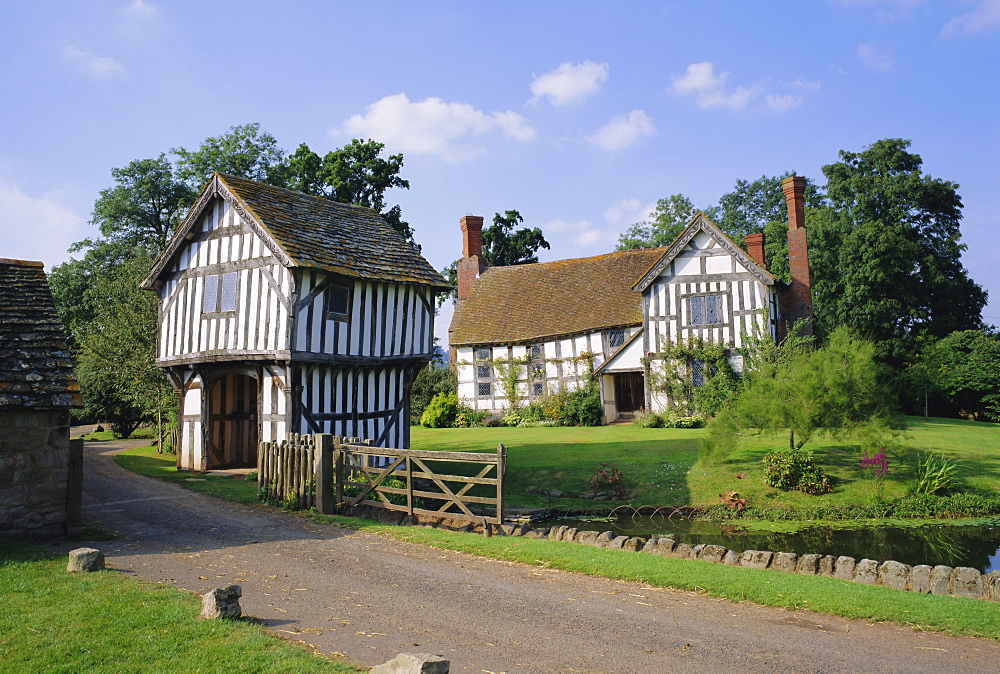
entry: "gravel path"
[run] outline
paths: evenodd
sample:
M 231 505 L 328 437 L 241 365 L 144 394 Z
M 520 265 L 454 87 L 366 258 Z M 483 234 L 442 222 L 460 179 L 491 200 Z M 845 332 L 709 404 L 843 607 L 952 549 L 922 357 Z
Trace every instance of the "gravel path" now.
M 1000 644 L 989 640 L 924 634 L 896 626 L 843 620 L 818 614 L 733 603 L 677 591 L 441 551 L 372 534 L 313 524 L 288 514 L 223 502 L 121 470 L 110 457 L 133 443 L 86 443 L 84 520 L 117 535 L 119 539 L 95 544 L 108 555 L 110 566 L 149 581 L 165 583 L 199 593 L 234 582 L 242 585 L 244 613 L 261 619 L 280 636 L 307 643 L 323 653 L 368 666 L 387 661 L 400 652 L 433 652 L 451 660 L 452 672 L 665 672 L 703 668 L 733 668 L 772 672 L 853 672 L 857 671 L 992 672 L 1000 671 Z

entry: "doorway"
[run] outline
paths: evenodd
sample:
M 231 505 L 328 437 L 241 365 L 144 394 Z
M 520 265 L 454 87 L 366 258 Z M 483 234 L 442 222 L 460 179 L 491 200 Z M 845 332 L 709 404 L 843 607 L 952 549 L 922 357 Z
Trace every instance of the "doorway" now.
M 255 467 L 257 462 L 258 427 L 257 416 L 257 380 L 249 375 L 227 374 L 215 380 L 210 390 L 209 409 L 209 438 L 206 469 Z
M 643 374 L 639 372 L 626 372 L 613 374 L 614 382 L 616 411 L 618 419 L 634 419 L 635 413 L 643 411 L 645 406 L 644 383 Z

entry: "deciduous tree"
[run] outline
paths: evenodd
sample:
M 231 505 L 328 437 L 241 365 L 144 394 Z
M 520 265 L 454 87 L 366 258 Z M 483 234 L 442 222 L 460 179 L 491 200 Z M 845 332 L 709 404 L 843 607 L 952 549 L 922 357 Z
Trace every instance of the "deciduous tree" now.
M 675 194 L 665 198 L 659 199 L 650 221 L 642 221 L 634 224 L 621 234 L 616 250 L 623 250 L 667 246 L 677 237 L 688 223 L 699 211 L 684 194 Z

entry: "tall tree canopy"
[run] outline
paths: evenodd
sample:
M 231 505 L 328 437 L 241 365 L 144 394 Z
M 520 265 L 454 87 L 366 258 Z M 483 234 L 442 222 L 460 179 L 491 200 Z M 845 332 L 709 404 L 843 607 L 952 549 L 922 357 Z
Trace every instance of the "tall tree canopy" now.
M 409 182 L 399 176 L 403 163 L 403 154 L 398 154 L 382 157 L 384 144 L 371 140 L 353 139 L 350 143 L 321 157 L 303 142 L 272 174 L 272 182 L 288 188 L 339 202 L 363 206 L 380 212 L 393 228 L 413 244 L 413 233 L 408 223 L 401 219 L 401 208 L 397 205 L 385 210 L 385 191 L 394 187 L 409 189 Z
M 515 230 L 515 227 L 523 222 L 523 218 L 517 210 L 506 210 L 503 215 L 496 213 L 493 218 L 493 224 L 483 230 L 482 236 L 483 246 L 483 256 L 488 266 L 507 266 L 534 263 L 538 262 L 537 251 L 541 248 L 550 249 L 550 245 L 545 239 L 540 228 L 523 228 Z
M 940 338 L 956 330 L 981 328 L 981 311 L 986 302 L 986 292 L 970 279 L 959 257 L 966 246 L 960 243 L 961 202 L 956 184 L 921 173 L 921 156 L 908 152 L 909 140 L 883 139 L 857 153 L 840 151 L 840 161 L 824 167 L 828 207 L 811 210 L 808 226 L 815 312 L 819 329 L 828 332 L 842 324 L 877 344 L 880 359 L 899 366 L 922 336 Z
M 677 237 L 688 223 L 699 211 L 687 197 L 682 194 L 675 194 L 665 198 L 659 199 L 650 221 L 642 221 L 634 224 L 620 235 L 616 250 L 623 250 L 667 246 Z
M 281 185 L 285 155 L 272 134 L 261 131 L 259 123 L 232 126 L 228 132 L 219 136 L 206 138 L 197 150 L 190 151 L 180 146 L 171 150 L 177 157 L 177 175 L 193 189 L 199 189 L 213 172 L 217 171 L 257 181 Z

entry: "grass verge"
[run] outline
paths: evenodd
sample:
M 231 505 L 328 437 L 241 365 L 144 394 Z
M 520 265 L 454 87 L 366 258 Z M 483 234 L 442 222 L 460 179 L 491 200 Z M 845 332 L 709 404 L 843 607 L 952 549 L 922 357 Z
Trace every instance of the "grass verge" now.
M 32 545 L 0 543 L 0 661 L 5 672 L 65 671 L 110 672 L 133 671 L 255 671 L 280 672 L 359 672 L 347 664 L 332 662 L 268 635 L 263 628 L 250 621 L 197 620 L 200 603 L 195 595 L 171 588 L 140 582 L 111 570 L 94 573 L 65 573 L 66 560 Z
M 997 619 L 998 604 L 992 602 L 954 597 L 915 594 L 883 587 L 869 586 L 827 577 L 797 575 L 774 571 L 737 568 L 691 560 L 683 560 L 598 548 L 572 543 L 513 537 L 487 537 L 435 529 L 383 525 L 356 519 L 313 515 L 315 520 L 389 535 L 398 539 L 470 554 L 610 578 L 643 582 L 653 587 L 674 588 L 737 601 L 748 601 L 767 606 L 808 610 L 849 618 L 875 622 L 890 621 L 919 629 L 1000 639 L 1000 623 Z
M 260 505 L 257 496 L 257 481 L 247 481 L 241 477 L 224 475 L 202 474 L 177 471 L 175 455 L 157 453 L 155 446 L 130 449 L 113 457 L 117 464 L 125 469 L 145 476 L 163 480 L 177 484 L 187 489 L 222 499 L 248 505 Z

